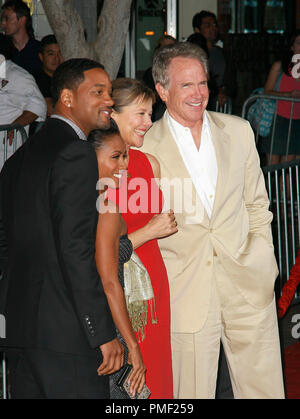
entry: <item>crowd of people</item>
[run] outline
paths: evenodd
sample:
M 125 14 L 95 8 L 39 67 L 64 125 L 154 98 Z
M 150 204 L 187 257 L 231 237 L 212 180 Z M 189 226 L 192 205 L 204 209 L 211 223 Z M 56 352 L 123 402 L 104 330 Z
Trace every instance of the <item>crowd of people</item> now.
M 35 40 L 32 25 L 32 21 L 29 8 L 23 1 L 9 0 L 2 6 L 1 25 L 5 33 L 0 35 L 0 54 L 5 57 L 5 76 L 2 80 L 0 108 L 0 125 L 16 125 L 24 128 L 27 135 L 34 132 L 39 122 L 43 122 L 52 113 L 51 82 L 54 71 L 62 61 L 58 44 L 54 35 L 45 36 L 41 41 Z M 1 155 L 0 168 L 2 168 L 5 159 L 11 156 L 15 150 L 22 144 L 22 137 L 20 133 L 16 137 L 14 145 L 14 134 L 11 130 L 6 141 L 4 139 L 4 132 L 0 132 L 0 151 Z
M 179 42 L 171 37 L 163 37 L 154 53 L 151 73 L 141 81 L 129 78 L 119 78 L 111 81 L 102 64 L 84 57 L 62 61 L 58 43 L 53 35 L 46 36 L 40 43 L 32 38 L 30 15 L 25 5 L 19 8 L 21 1 L 9 0 L 2 8 L 1 22 L 6 34 L 0 36 L 0 52 L 7 60 L 7 83 L 1 87 L 0 123 L 17 124 L 27 127 L 35 121 L 45 121 L 6 161 L 0 174 L 0 312 L 6 319 L 6 336 L 0 343 L 8 359 L 11 398 L 98 398 L 127 399 L 148 396 L 152 399 L 199 399 L 215 397 L 221 342 L 224 349 L 234 398 L 284 398 L 284 390 L 274 285 L 278 273 L 271 233 L 272 216 L 253 132 L 248 122 L 238 117 L 208 110 L 217 101 L 223 105 L 232 93 L 226 74 L 229 67 L 221 48 L 215 45 L 217 37 L 216 15 L 202 11 L 193 19 L 194 33 L 187 42 Z M 153 121 L 153 105 L 160 100 L 160 115 Z M 282 90 L 288 84 L 287 75 L 283 79 Z M 130 377 L 122 380 L 130 365 Z M 267 83 L 271 91 L 273 77 Z
M 261 151 L 267 155 L 267 160 L 268 164 L 277 164 L 293 160 L 300 157 L 300 144 L 299 140 L 300 126 L 300 102 L 293 103 L 290 101 L 278 100 L 276 108 L 276 120 L 274 129 L 261 143 Z M 300 29 L 291 35 L 286 49 L 283 54 L 281 60 L 275 61 L 270 70 L 264 88 L 265 94 L 293 99 L 300 99 L 300 78 L 293 77 L 292 72 L 293 67 L 296 63 L 292 58 L 300 54 Z M 272 137 L 275 141 L 272 148 Z

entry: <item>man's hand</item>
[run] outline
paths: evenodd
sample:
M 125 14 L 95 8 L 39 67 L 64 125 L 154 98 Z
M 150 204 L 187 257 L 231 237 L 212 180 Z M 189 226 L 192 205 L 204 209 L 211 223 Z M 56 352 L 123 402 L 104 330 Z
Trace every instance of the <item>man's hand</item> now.
M 10 130 L 7 132 L 7 136 L 9 141 L 9 145 L 11 146 L 14 138 L 14 130 Z M 5 144 L 5 138 L 3 138 L 3 144 Z
M 119 370 L 123 366 L 124 362 L 124 347 L 116 337 L 115 339 L 107 343 L 100 346 L 101 351 L 103 356 L 103 361 L 99 367 L 97 371 L 99 375 L 104 375 L 111 374 Z

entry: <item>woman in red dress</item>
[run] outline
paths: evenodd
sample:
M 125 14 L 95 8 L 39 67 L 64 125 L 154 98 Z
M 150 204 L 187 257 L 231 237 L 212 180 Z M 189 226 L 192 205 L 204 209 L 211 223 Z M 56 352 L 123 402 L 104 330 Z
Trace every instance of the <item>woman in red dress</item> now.
M 152 125 L 151 118 L 154 95 L 152 91 L 136 79 L 116 79 L 113 83 L 113 92 L 114 108 L 112 117 L 118 126 L 122 137 L 129 149 L 129 155 L 128 178 L 121 188 L 117 197 L 117 202 L 128 229 L 128 236 L 132 243 L 134 249 L 149 273 L 154 293 L 155 305 L 149 305 L 147 315 L 147 324 L 145 328 L 145 336 L 138 336 L 143 359 L 146 367 L 146 383 L 152 392 L 150 398 L 155 399 L 173 398 L 172 370 L 170 336 L 170 308 L 169 287 L 166 269 L 158 246 L 157 239 L 173 234 L 177 231 L 175 218 L 172 210 L 162 213 L 162 195 L 157 182 L 160 176 L 160 169 L 158 161 L 152 156 L 130 148 L 132 147 L 142 147 L 145 134 Z

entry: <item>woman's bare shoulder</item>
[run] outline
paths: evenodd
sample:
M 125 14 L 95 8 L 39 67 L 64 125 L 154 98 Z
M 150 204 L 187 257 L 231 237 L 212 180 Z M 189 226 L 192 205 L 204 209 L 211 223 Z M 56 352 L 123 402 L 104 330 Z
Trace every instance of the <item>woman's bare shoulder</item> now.
M 159 162 L 157 158 L 151 154 L 147 153 L 145 153 L 145 155 L 148 159 L 151 165 L 153 172 L 155 178 L 160 178 L 160 166 Z

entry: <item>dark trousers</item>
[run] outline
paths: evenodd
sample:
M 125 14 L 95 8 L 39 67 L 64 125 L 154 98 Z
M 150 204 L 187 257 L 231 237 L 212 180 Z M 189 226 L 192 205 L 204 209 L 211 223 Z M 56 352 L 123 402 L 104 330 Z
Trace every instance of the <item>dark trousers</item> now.
M 216 399 L 233 399 L 234 397 L 230 378 L 229 371 L 222 343 L 220 341 L 220 354 L 219 361 L 218 376 L 216 390 Z
M 109 384 L 108 377 L 98 377 L 97 370 L 102 360 L 101 354 L 95 350 L 95 356 L 88 357 L 59 353 L 46 350 L 34 349 L 19 349 L 17 350 L 10 350 L 6 352 L 8 363 L 10 395 L 12 399 L 98 399 L 109 398 Z

